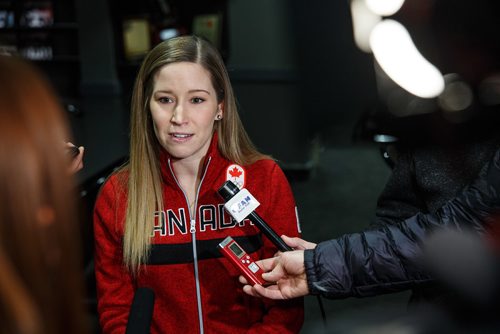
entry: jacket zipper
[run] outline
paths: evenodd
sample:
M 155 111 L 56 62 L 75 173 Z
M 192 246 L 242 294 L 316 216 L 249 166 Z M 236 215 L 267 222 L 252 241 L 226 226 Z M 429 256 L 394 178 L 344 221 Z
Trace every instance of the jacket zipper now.
M 197 251 L 196 242 L 196 211 L 199 193 L 210 163 L 211 161 L 211 157 L 209 157 L 204 171 L 199 184 L 195 197 L 194 204 L 192 208 L 190 207 L 188 198 L 182 187 L 180 185 L 171 166 L 170 159 L 168 161 L 169 168 L 172 174 L 174 179 L 178 186 L 181 190 L 185 198 L 188 208 L 190 219 L 190 232 L 192 236 L 193 261 L 194 265 L 195 284 L 196 288 L 197 303 L 198 315 L 200 330 L 200 334 L 204 334 L 203 316 L 201 296 L 201 292 L 198 267 Z

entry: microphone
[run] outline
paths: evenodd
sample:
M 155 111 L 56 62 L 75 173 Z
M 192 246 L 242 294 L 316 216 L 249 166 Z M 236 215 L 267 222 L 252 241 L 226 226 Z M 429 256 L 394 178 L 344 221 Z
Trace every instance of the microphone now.
M 268 237 L 271 242 L 281 251 L 292 251 L 293 249 L 285 243 L 269 225 L 254 211 L 260 204 L 250 193 L 247 189 L 244 188 L 240 190 L 232 181 L 228 180 L 218 189 L 218 193 L 224 200 L 226 202 L 224 206 L 226 210 L 238 223 L 246 219 L 250 219 L 259 229 L 262 233 Z
M 136 290 L 130 310 L 126 328 L 126 334 L 146 334 L 150 333 L 150 327 L 153 314 L 155 294 L 151 288 L 141 287 Z

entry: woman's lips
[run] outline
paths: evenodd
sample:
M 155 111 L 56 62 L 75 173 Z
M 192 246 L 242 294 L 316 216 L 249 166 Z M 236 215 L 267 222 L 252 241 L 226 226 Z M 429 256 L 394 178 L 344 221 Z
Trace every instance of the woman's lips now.
M 171 138 L 176 142 L 184 142 L 189 140 L 193 135 L 194 134 L 184 133 L 170 133 Z

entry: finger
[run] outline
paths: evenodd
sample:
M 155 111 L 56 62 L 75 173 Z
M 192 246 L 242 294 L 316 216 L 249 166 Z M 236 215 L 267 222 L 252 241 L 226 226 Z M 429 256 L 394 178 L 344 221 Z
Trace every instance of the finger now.
M 257 293 L 253 287 L 249 285 L 245 285 L 244 287 L 243 285 L 243 290 L 246 294 L 251 295 L 251 296 L 260 298 L 261 296 Z
M 238 277 L 239 282 L 245 285 L 248 285 L 249 284 L 245 277 L 241 275 Z
M 316 244 L 297 237 L 289 237 L 285 235 L 282 236 L 282 237 L 286 244 L 293 248 L 297 250 L 301 250 L 312 249 L 316 247 Z
M 83 146 L 79 146 L 81 147 L 78 147 L 79 152 L 78 157 L 79 155 L 80 159 L 83 159 L 83 157 L 85 149 Z
M 282 235 L 282 239 L 284 240 L 287 245 L 295 249 L 301 249 L 301 243 L 302 239 L 289 237 L 285 235 Z
M 83 162 L 84 152 L 85 150 L 83 146 L 79 146 L 81 147 L 78 147 L 79 152 L 77 156 L 76 156 L 74 160 L 80 162 L 78 163 L 82 165 L 83 168 Z
M 262 278 L 269 282 L 277 282 L 277 281 L 285 276 L 285 272 L 281 264 L 277 264 L 275 268 L 272 271 L 268 272 L 262 274 Z
M 83 157 L 81 153 L 75 157 L 72 162 L 72 166 L 76 169 L 80 167 L 80 168 L 83 167 Z
M 256 261 L 256 262 L 263 271 L 266 272 L 273 270 L 276 265 L 278 257 L 274 257 L 273 258 L 261 259 L 263 260 Z
M 74 174 L 79 171 L 83 168 L 83 154 L 81 149 L 80 152 L 71 162 L 69 168 L 69 172 L 72 174 Z
M 284 299 L 283 295 L 279 289 L 277 285 L 267 286 L 269 287 L 264 287 L 260 285 L 256 285 L 254 286 L 253 287 L 254 293 L 258 295 L 266 298 L 273 299 L 277 300 Z

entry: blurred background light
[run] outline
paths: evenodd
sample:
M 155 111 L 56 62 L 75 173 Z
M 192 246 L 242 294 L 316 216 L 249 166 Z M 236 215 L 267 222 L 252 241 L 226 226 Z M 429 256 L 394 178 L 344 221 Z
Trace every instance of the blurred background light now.
M 444 111 L 451 112 L 455 112 L 462 111 L 468 108 L 472 105 L 473 101 L 473 93 L 471 88 L 468 84 L 461 80 L 457 74 L 448 74 L 444 76 L 446 83 L 445 88 L 442 94 L 439 96 L 438 101 L 439 104 Z
M 159 35 L 161 40 L 166 40 L 171 38 L 176 37 L 180 35 L 180 31 L 179 33 L 178 29 L 172 28 L 169 28 L 161 30 Z
M 422 98 L 432 98 L 436 97 L 444 91 L 444 78 L 438 69 L 423 57 L 414 44 L 408 32 L 404 26 L 393 20 L 387 19 L 380 22 L 374 27 L 370 36 L 370 46 L 376 60 L 385 73 L 398 85 L 412 94 Z
M 372 12 L 381 16 L 389 16 L 395 14 L 402 6 L 405 0 L 363 0 L 366 4 L 367 8 L 369 8 Z
M 381 22 L 381 17 L 368 8 L 365 0 L 352 0 L 350 4 L 351 16 L 352 16 L 353 34 L 354 40 L 358 48 L 366 53 L 370 53 L 371 49 L 369 43 L 370 34 L 377 23 Z
M 489 106 L 500 105 L 500 73 L 495 73 L 488 77 L 480 83 L 478 89 L 478 93 L 480 101 L 483 105 Z

